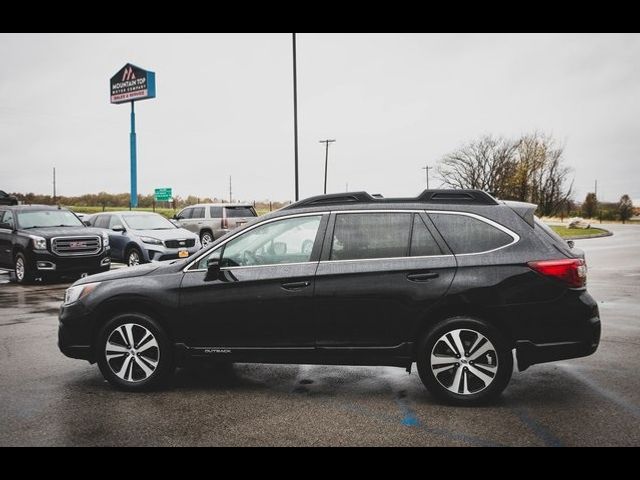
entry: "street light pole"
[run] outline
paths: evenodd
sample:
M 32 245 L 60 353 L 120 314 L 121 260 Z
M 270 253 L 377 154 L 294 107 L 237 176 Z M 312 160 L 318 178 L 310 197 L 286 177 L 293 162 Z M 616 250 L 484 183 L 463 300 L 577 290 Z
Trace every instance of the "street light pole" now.
M 298 166 L 298 133 L 297 110 L 297 76 L 296 53 L 296 35 L 294 32 L 292 35 L 293 59 L 293 92 L 294 114 L 294 136 L 295 174 L 295 201 L 299 200 Z
M 327 190 L 327 181 L 328 159 L 328 148 L 330 143 L 333 143 L 337 140 L 333 139 L 328 139 L 324 140 L 320 140 L 319 143 L 324 143 L 326 147 L 325 160 L 325 165 L 324 186 L 324 193 L 326 196 Z
M 421 168 L 426 171 L 426 185 L 427 191 L 429 188 L 429 170 L 434 168 L 427 165 L 426 166 Z

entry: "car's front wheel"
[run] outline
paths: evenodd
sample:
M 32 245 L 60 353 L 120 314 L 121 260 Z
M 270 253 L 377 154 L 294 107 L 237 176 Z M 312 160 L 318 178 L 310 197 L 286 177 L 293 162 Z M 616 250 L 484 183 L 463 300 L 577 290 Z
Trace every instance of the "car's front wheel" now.
M 136 266 L 145 263 L 144 258 L 141 251 L 136 247 L 130 247 L 127 251 L 125 258 L 128 266 Z
M 130 391 L 142 391 L 162 387 L 174 370 L 173 352 L 170 341 L 161 326 L 147 315 L 133 313 L 119 315 L 107 322 L 98 335 L 97 350 L 97 359 L 100 370 L 107 381 L 118 388 Z
M 18 253 L 15 258 L 15 262 L 14 273 L 17 284 L 27 284 L 33 282 L 35 275 L 33 270 L 30 266 L 24 254 L 22 253 Z
M 465 317 L 452 317 L 439 323 L 425 335 L 419 345 L 417 364 L 420 377 L 426 387 L 434 396 L 450 404 L 463 405 L 474 405 L 487 402 L 497 397 L 506 387 L 511 377 L 513 369 L 513 359 L 511 349 L 499 331 L 489 324 L 481 320 Z

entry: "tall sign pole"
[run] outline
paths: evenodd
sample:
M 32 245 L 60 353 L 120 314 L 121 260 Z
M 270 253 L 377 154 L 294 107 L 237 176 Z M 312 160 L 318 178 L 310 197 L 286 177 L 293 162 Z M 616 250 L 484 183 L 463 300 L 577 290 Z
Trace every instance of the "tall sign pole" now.
M 130 142 L 130 208 L 136 208 L 138 203 L 137 186 L 137 148 L 135 126 L 135 112 L 134 101 L 131 101 L 131 110 L 130 119 L 131 123 Z
M 152 98 L 156 97 L 155 72 L 145 70 L 132 64 L 128 63 L 110 79 L 110 102 L 114 104 L 131 103 L 130 123 L 131 127 L 130 134 L 130 208 L 136 208 L 138 204 L 137 181 L 137 147 L 135 125 L 135 101 Z
M 292 33 L 293 59 L 293 91 L 294 113 L 294 136 L 295 176 L 295 201 L 299 201 L 298 163 L 298 133 L 297 110 L 297 78 L 296 55 L 296 33 Z

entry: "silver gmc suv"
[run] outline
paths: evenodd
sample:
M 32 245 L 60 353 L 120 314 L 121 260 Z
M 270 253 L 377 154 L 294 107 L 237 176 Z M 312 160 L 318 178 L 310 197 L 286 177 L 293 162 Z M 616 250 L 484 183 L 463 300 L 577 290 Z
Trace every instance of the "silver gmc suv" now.
M 210 203 L 194 205 L 185 208 L 175 215 L 174 219 L 184 228 L 199 235 L 203 247 L 205 247 L 215 240 L 232 230 L 245 224 L 250 220 L 258 216 L 252 204 L 238 204 Z

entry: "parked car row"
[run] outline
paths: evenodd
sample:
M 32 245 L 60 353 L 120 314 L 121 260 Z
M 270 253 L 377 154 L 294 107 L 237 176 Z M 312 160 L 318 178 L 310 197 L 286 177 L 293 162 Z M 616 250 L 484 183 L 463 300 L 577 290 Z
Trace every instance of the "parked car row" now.
M 145 263 L 191 257 L 202 248 L 233 229 L 246 224 L 248 219 L 257 216 L 254 208 L 247 204 L 202 204 L 185 208 L 171 221 L 156 213 L 129 211 L 106 212 L 90 215 L 75 213 L 62 207 L 33 205 L 19 206 L 15 198 L 0 191 L 0 268 L 14 271 L 17 283 L 30 282 L 37 278 L 56 279 L 60 277 L 89 275 L 109 270 L 111 260 L 133 266 Z

